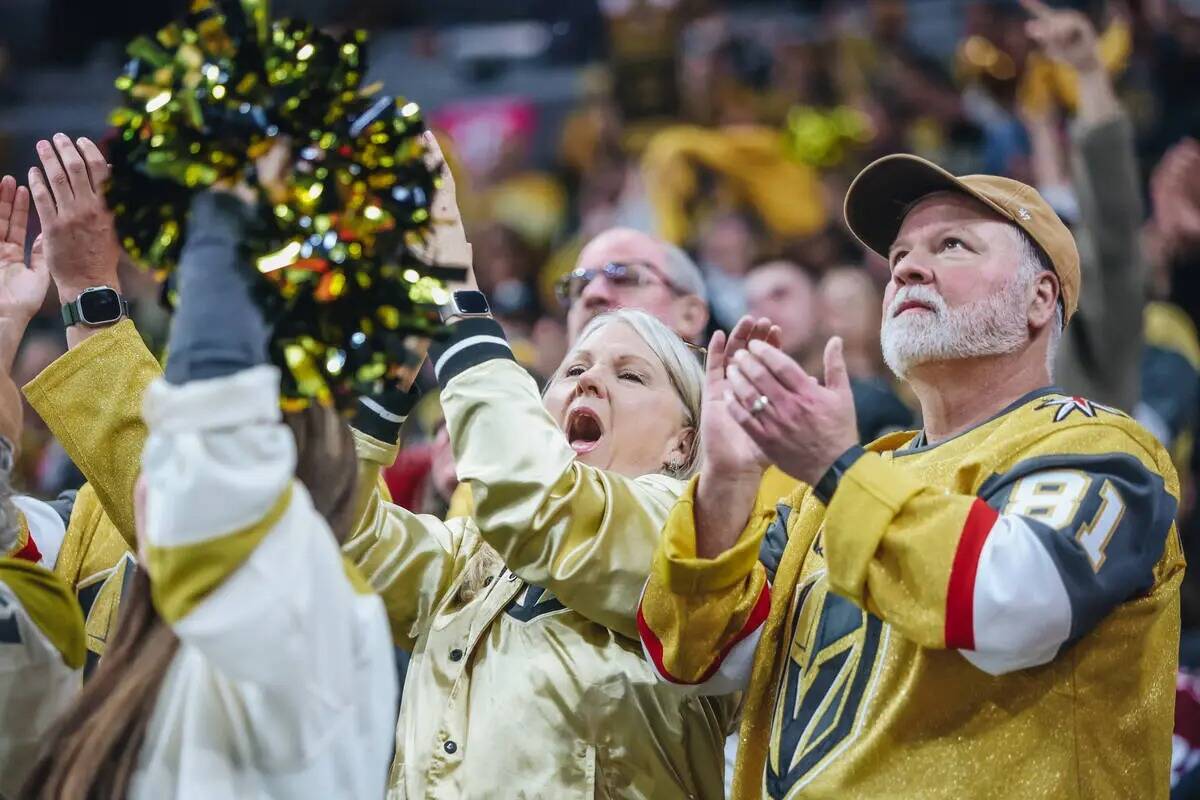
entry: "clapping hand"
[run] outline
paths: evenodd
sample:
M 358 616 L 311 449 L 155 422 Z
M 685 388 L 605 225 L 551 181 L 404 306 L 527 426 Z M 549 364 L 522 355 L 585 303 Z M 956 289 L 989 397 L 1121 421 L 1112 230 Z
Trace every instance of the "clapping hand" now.
M 858 442 L 854 405 L 840 337 L 829 341 L 824 353 L 825 381 L 823 385 L 777 347 L 763 341 L 751 341 L 746 349 L 736 354 L 727 370 L 731 395 L 727 401 L 729 413 L 745 433 L 771 462 L 791 476 L 814 486 L 839 456 Z
M 704 470 L 727 479 L 745 476 L 757 482 L 770 462 L 758 445 L 746 434 L 730 413 L 727 400 L 731 392 L 727 374 L 731 359 L 748 347 L 751 341 L 763 341 L 778 347 L 781 334 L 780 329 L 765 318 L 755 319 L 746 315 L 739 321 L 727 337 L 721 330 L 714 333 L 707 351 L 705 385 L 701 417 L 701 442 Z

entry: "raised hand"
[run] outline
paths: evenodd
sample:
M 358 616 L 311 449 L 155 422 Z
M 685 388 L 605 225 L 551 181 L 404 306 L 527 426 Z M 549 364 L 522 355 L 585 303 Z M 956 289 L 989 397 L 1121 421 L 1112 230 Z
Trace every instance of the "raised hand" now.
M 117 265 L 120 252 L 112 216 L 105 203 L 104 184 L 109 175 L 109 167 L 98 147 L 86 137 L 73 142 L 62 133 L 53 136 L 53 143 L 43 140 L 37 143 L 37 152 L 42 168 L 33 167 L 29 173 L 29 184 L 33 201 L 42 224 L 46 262 L 63 302 L 73 301 L 85 288 L 103 285 L 117 287 Z
M 473 289 L 476 285 L 472 268 L 472 250 L 467 238 L 457 198 L 455 181 L 435 136 L 432 132 L 426 132 L 425 136 L 428 148 L 427 159 L 431 166 L 439 166 L 442 171 L 442 182 L 435 195 L 432 206 L 433 234 L 427 257 L 434 264 L 445 266 L 469 268 L 465 283 Z
M 35 242 L 29 265 L 25 260 L 25 247 L 30 201 L 29 191 L 24 187 L 18 187 L 13 176 L 4 176 L 0 181 L 0 317 L 24 329 L 43 303 L 50 281 L 40 235 Z
M 723 476 L 753 475 L 757 480 L 770 462 L 760 449 L 745 433 L 730 414 L 726 400 L 730 390 L 727 374 L 731 359 L 739 352 L 745 350 L 752 340 L 767 341 L 775 345 L 779 344 L 780 330 L 766 319 L 755 319 L 748 316 L 742 318 L 727 336 L 721 330 L 714 333 L 707 352 L 705 384 L 701 417 L 701 444 L 704 469 Z
M 843 356 L 841 338 L 830 339 L 825 351 L 825 386 L 806 373 L 796 362 L 777 348 L 763 342 L 753 341 L 734 357 L 728 370 L 731 396 L 727 402 L 730 415 L 771 462 L 788 474 L 814 486 L 838 457 L 858 442 L 853 398 Z
M 1168 150 L 1155 169 L 1151 177 L 1151 195 L 1154 207 L 1154 222 L 1169 251 L 1173 253 L 1190 250 L 1200 247 L 1200 167 L 1200 142 L 1189 138 L 1181 141 Z
M 1026 32 L 1051 59 L 1066 63 L 1081 73 L 1102 69 L 1094 26 L 1084 13 L 1069 9 L 1052 9 L 1039 0 L 1020 0 L 1022 6 L 1033 18 L 1026 23 Z

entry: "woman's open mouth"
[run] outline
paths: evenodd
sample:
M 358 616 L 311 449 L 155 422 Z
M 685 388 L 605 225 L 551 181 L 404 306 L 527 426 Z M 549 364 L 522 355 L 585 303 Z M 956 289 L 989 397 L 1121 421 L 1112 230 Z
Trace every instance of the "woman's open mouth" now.
M 577 407 L 569 412 L 566 424 L 566 434 L 570 445 L 575 452 L 580 455 L 590 452 L 597 447 L 603 434 L 603 429 L 598 415 L 593 411 L 585 407 Z

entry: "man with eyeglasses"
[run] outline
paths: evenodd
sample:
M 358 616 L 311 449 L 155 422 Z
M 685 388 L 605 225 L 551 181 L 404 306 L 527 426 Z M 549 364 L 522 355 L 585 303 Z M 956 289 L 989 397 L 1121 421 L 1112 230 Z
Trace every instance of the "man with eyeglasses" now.
M 636 308 L 653 315 L 689 342 L 697 343 L 702 339 L 709 320 L 708 296 L 700 270 L 683 250 L 646 233 L 627 228 L 612 228 L 596 236 L 582 249 L 575 269 L 561 279 L 556 288 L 558 296 L 567 308 L 568 338 L 572 343 L 589 321 L 598 315 L 620 308 Z

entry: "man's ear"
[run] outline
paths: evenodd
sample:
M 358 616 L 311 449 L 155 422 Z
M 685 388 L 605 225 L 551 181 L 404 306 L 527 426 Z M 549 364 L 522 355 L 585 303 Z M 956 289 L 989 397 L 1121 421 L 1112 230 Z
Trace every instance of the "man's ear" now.
M 1060 286 L 1057 276 L 1049 271 L 1043 271 L 1038 274 L 1034 284 L 1034 294 L 1030 302 L 1029 311 L 1029 324 L 1037 330 L 1040 330 L 1048 325 L 1053 324 L 1060 294 Z
M 686 340 L 693 343 L 700 343 L 709 322 L 709 308 L 706 302 L 696 295 L 686 295 L 676 299 L 675 303 L 676 315 L 676 333 Z

